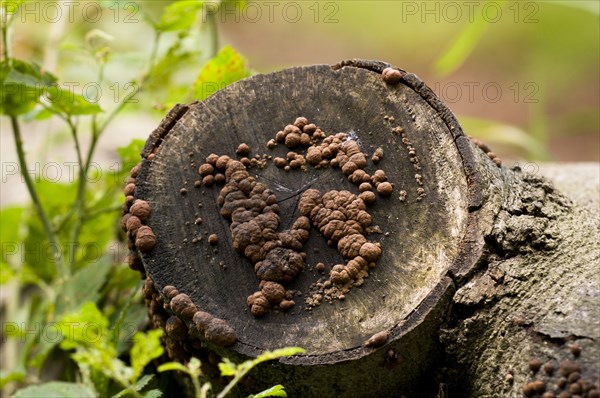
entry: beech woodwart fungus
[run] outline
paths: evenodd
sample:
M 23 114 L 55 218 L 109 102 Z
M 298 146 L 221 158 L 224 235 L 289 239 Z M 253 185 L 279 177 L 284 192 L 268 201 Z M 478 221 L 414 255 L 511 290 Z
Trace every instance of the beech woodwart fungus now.
M 183 340 L 187 338 L 187 327 L 183 321 L 179 317 L 175 316 L 172 316 L 167 319 L 165 326 L 165 331 L 168 336 L 176 340 Z
M 365 211 L 366 206 L 362 199 L 348 191 L 337 191 L 333 190 L 321 195 L 320 191 L 313 189 L 308 189 L 301 196 L 298 207 L 301 214 L 305 216 L 309 216 L 313 225 L 318 228 L 322 235 L 333 243 L 337 243 L 337 248 L 344 258 L 348 260 L 346 265 L 339 264 L 333 267 L 330 273 L 330 280 L 334 287 L 329 290 L 328 295 L 339 298 L 347 292 L 351 283 L 358 285 L 362 284 L 362 279 L 368 274 L 369 262 L 376 262 L 381 253 L 380 244 L 368 242 L 365 236 L 367 228 L 371 225 L 372 219 L 371 215 Z M 361 253 L 368 256 L 368 260 L 361 256 Z M 320 300 L 316 299 L 315 305 Z M 310 302 L 314 302 L 311 297 Z
M 131 216 L 127 218 L 126 224 L 126 228 L 129 233 L 133 236 L 135 236 L 137 232 L 137 231 L 142 225 L 141 221 L 138 217 L 134 216 Z
M 171 299 L 169 304 L 172 311 L 176 314 L 182 317 L 187 318 L 192 318 L 194 314 L 197 310 L 197 308 L 188 295 L 183 293 L 180 293 Z
M 218 203 L 221 207 L 220 215 L 232 221 L 230 226 L 234 249 L 249 258 L 254 264 L 255 273 L 261 281 L 279 282 L 272 284 L 263 284 L 260 295 L 255 293 L 248 301 L 252 314 L 256 316 L 263 316 L 271 304 L 277 305 L 285 298 L 285 290 L 280 283 L 290 283 L 304 267 L 304 258 L 300 252 L 309 235 L 310 223 L 307 218 L 301 217 L 293 224 L 292 229 L 277 233 L 280 221 L 276 195 L 263 184 L 257 182 L 249 174 L 245 166 L 240 162 L 233 160 L 228 162 L 225 172 L 226 184 L 219 193 Z M 292 132 L 299 127 L 287 125 L 286 129 Z
M 367 347 L 379 347 L 385 344 L 388 340 L 390 336 L 390 332 L 386 330 L 387 331 L 382 331 L 375 334 L 365 341 L 364 345 Z
M 208 240 L 209 244 L 213 245 L 213 246 L 218 244 L 218 235 L 214 234 L 210 234 L 212 235 L 209 235 Z
M 382 71 L 382 77 L 385 83 L 386 83 L 390 85 L 395 85 L 399 83 L 402 77 L 402 75 L 400 71 L 396 69 L 390 67 L 386 68 Z
M 153 232 L 151 228 L 147 226 L 142 226 L 137 230 L 135 244 L 138 249 L 143 252 L 147 252 L 151 251 L 154 247 L 156 243 L 156 237 Z
M 388 182 L 382 182 L 378 184 L 377 188 L 377 192 L 383 197 L 388 197 L 392 194 L 393 188 L 392 184 Z
M 236 154 L 240 155 L 241 156 L 247 156 L 250 152 L 250 147 L 245 143 L 240 143 L 236 150 Z
M 142 222 L 146 222 L 148 219 L 150 215 L 150 208 L 149 203 L 143 200 L 136 200 L 132 205 L 130 208 L 130 213 L 134 216 L 138 217 Z
M 175 287 L 171 285 L 168 285 L 164 287 L 162 291 L 164 296 L 169 300 L 170 300 L 179 294 L 179 292 Z
M 205 176 L 212 174 L 214 172 L 214 168 L 212 164 L 208 163 L 203 163 L 199 168 L 199 174 L 204 177 Z
M 228 346 L 234 344 L 237 340 L 235 332 L 226 321 L 215 317 L 208 313 L 203 311 L 196 311 L 193 316 L 192 321 L 197 331 L 203 335 L 206 340 L 215 344 L 222 346 Z
M 385 173 L 380 169 L 372 176 L 366 172 L 367 156 L 350 134 L 340 133 L 329 136 L 305 117 L 300 116 L 277 133 L 266 145 L 271 150 L 280 142 L 293 151 L 288 152 L 286 157 L 273 157 L 269 155 L 256 155 L 252 158 L 244 157 L 238 161 L 226 155 L 210 154 L 199 170 L 205 187 L 213 183 L 225 183 L 217 198 L 221 216 L 230 221 L 230 228 L 234 249 L 249 259 L 253 264 L 255 273 L 260 281 L 259 290 L 248 297 L 247 302 L 252 314 L 257 317 L 264 316 L 272 306 L 284 311 L 294 306 L 293 293 L 285 290 L 285 285 L 293 281 L 304 268 L 306 255 L 302 250 L 309 237 L 311 225 L 315 226 L 328 241 L 330 245 L 337 248 L 347 262 L 332 268 L 329 281 L 312 285 L 328 290 L 314 295 L 325 299 L 343 298 L 352 285 L 359 286 L 382 254 L 380 244 L 368 241 L 366 235 L 377 230 L 370 228 L 372 217 L 366 210 L 366 204 L 373 205 L 377 199 L 372 186 L 383 185 L 378 190 L 382 196 L 390 196 L 392 189 L 391 183 L 380 184 L 386 181 Z M 313 189 L 306 190 L 301 196 L 298 206 L 301 216 L 297 218 L 289 230 L 279 231 L 280 220 L 278 199 L 272 191 L 249 174 L 248 169 L 255 167 L 265 168 L 269 161 L 279 168 L 289 171 L 299 169 L 306 172 L 308 165 L 316 169 L 331 166 L 340 170 L 360 190 L 360 197 L 348 191 L 331 191 L 323 193 Z M 236 153 L 240 156 L 248 155 L 250 148 L 243 142 L 237 148 Z M 384 151 L 378 147 L 374 154 L 380 161 Z M 208 239 L 210 243 L 216 244 L 216 235 L 212 234 Z M 321 262 L 316 268 L 320 273 L 326 269 Z M 393 70 L 390 75 L 392 80 L 400 73 Z M 215 178 L 208 185 L 206 178 Z
M 206 328 L 204 335 L 205 339 L 210 342 L 222 346 L 228 346 L 234 344 L 237 340 L 235 332 L 229 325 L 226 321 L 218 318 L 213 318 Z

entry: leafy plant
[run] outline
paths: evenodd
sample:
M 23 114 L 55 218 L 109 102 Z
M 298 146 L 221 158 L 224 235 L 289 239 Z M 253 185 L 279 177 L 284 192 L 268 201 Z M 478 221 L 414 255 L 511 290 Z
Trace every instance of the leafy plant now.
M 39 63 L 13 57 L 10 39 L 25 1 L 0 1 L 2 45 L 0 64 L 0 114 L 8 120 L 11 127 L 20 174 L 31 200 L 31 205 L 0 209 L 2 239 L 0 273 L 1 288 L 13 298 L 5 306 L 2 349 L 6 352 L 0 373 L 0 388 L 8 396 L 18 383 L 32 384 L 16 392 L 14 396 L 90 396 L 111 394 L 152 397 L 160 395 L 160 391 L 149 387 L 155 376 L 143 373 L 147 363 L 161 354 L 160 331 L 135 332 L 147 317 L 139 295 L 139 278 L 122 264 L 124 245 L 118 222 L 123 195 L 121 189 L 130 168 L 138 162 L 143 141 L 137 140 L 118 150 L 120 161 L 117 167 L 99 169 L 93 162 L 100 140 L 120 114 L 131 108 L 162 110 L 173 102 L 190 102 L 198 92 L 190 82 L 200 79 L 221 79 L 213 82 L 220 88 L 250 73 L 243 58 L 231 46 L 219 51 L 216 12 L 223 3 L 198 1 L 172 2 L 161 8 L 150 2 L 127 4 L 140 12 L 142 21 L 152 34 L 151 46 L 141 62 L 134 56 L 131 69 L 142 71 L 136 76 L 123 82 L 112 77 L 111 69 L 124 58 L 114 46 L 114 35 L 92 26 L 86 20 L 76 20 L 73 43 L 64 42 L 53 51 L 72 51 L 80 58 L 58 57 L 60 64 L 55 70 L 45 70 L 43 58 Z M 51 133 L 56 136 L 66 132 L 73 145 L 76 162 L 70 181 L 51 180 L 28 173 L 34 163 L 26 155 L 23 131 L 26 123 L 54 126 L 62 121 L 62 129 Z M 95 71 L 95 85 L 111 95 L 94 98 L 67 85 L 77 77 L 65 76 L 55 71 L 74 72 L 82 59 Z M 77 383 L 53 382 L 40 384 L 48 359 L 60 349 L 70 354 L 56 357 L 65 369 L 61 377 Z M 116 2 L 93 2 L 105 12 L 115 12 Z M 48 338 L 47 333 L 58 325 L 63 340 Z M 209 51 L 199 51 L 205 38 L 210 42 Z M 158 103 L 149 103 L 148 98 L 162 98 Z M 84 333 L 90 330 L 96 331 L 92 338 Z M 224 68 L 225 72 L 206 75 L 207 71 L 218 72 Z M 242 7 L 243 1 L 228 1 Z M 234 59 L 236 63 L 222 63 Z
M 249 360 L 237 365 L 226 358 L 218 365 L 222 376 L 232 377 L 231 380 L 220 393 L 216 395 L 216 398 L 224 398 L 228 393 L 232 391 L 239 382 L 248 372 L 261 363 L 283 357 L 291 356 L 303 353 L 304 349 L 297 347 L 289 347 L 265 352 L 254 359 Z M 202 372 L 200 367 L 201 363 L 197 358 L 192 358 L 186 365 L 176 362 L 172 362 L 166 363 L 158 367 L 158 372 L 173 371 L 180 371 L 186 374 L 191 378 L 194 388 L 195 394 L 195 398 L 208 398 L 212 388 L 211 382 L 205 382 L 201 384 Z M 255 395 L 248 396 L 249 398 L 278 397 L 288 397 L 282 385 L 276 385 Z

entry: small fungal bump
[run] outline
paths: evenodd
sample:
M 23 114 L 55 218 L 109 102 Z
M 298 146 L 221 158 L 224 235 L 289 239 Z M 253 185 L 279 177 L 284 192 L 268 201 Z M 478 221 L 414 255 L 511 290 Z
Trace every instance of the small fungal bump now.
M 578 344 L 574 343 L 569 346 L 569 350 L 570 350 L 574 357 L 579 357 L 581 352 L 581 348 Z
M 204 335 L 205 339 L 210 342 L 220 346 L 228 346 L 232 345 L 237 341 L 237 337 L 235 332 L 227 322 L 221 319 L 217 318 L 213 318 L 211 322 L 207 326 L 205 330 Z
M 392 194 L 393 188 L 392 184 L 388 182 L 382 182 L 377 185 L 377 192 L 383 197 L 388 197 Z
M 171 300 L 171 299 L 179 294 L 179 292 L 175 287 L 171 285 L 168 285 L 164 287 L 162 291 L 163 295 L 169 300 Z
M 143 222 L 147 221 L 150 215 L 150 208 L 149 203 L 143 200 L 136 200 L 130 208 L 129 212 L 134 216 L 138 218 Z
M 153 232 L 151 228 L 147 226 L 142 226 L 137 230 L 135 244 L 138 249 L 143 252 L 149 252 L 155 247 L 156 243 L 156 237 Z
M 530 370 L 534 373 L 536 373 L 541 368 L 542 364 L 542 363 L 539 359 L 535 358 L 533 359 L 531 359 L 528 364 Z
M 572 373 L 574 372 L 578 372 L 582 371 L 580 365 L 570 360 L 563 360 L 560 364 L 560 374 L 563 376 L 567 376 Z
M 279 308 L 283 311 L 287 311 L 293 307 L 295 306 L 295 302 L 292 300 L 283 299 L 279 304 Z
M 126 228 L 130 235 L 132 236 L 136 236 L 138 230 L 142 225 L 141 221 L 138 217 L 134 216 L 131 216 L 127 219 L 126 224 Z
M 241 156 L 247 156 L 250 152 L 250 147 L 245 143 L 240 143 L 236 150 L 236 154 L 240 155 Z
M 390 336 L 391 335 L 389 331 L 385 330 L 377 333 L 372 336 L 367 340 L 364 343 L 365 346 L 374 348 L 382 346 L 387 342 Z
M 390 67 L 386 67 L 382 72 L 382 76 L 383 80 L 386 84 L 393 85 L 395 85 L 399 83 L 402 77 L 402 75 L 400 71 L 396 69 Z
M 185 188 L 181 188 L 179 191 L 181 195 L 186 195 L 188 192 L 189 191 Z
M 202 311 L 196 311 L 192 317 L 192 321 L 198 332 L 203 333 L 204 333 L 206 329 L 210 323 L 214 318 L 212 315 L 206 312 Z
M 213 245 L 214 246 L 218 244 L 218 235 L 216 234 L 211 234 L 210 236 L 209 234 L 208 240 L 209 244 Z
M 125 186 L 124 191 L 125 196 L 129 196 L 134 194 L 135 188 L 135 184 L 133 183 L 129 183 Z
M 321 262 L 320 262 L 316 264 L 315 268 L 317 271 L 321 273 L 325 271 L 325 264 Z
M 181 319 L 176 316 L 170 316 L 167 320 L 165 324 L 165 331 L 168 336 L 173 339 L 178 340 L 185 340 L 187 337 L 187 328 L 185 324 Z
M 214 168 L 212 164 L 208 163 L 205 163 L 200 166 L 198 171 L 201 177 L 202 176 L 203 177 L 214 173 Z
M 176 314 L 186 318 L 192 318 L 197 310 L 197 308 L 188 295 L 183 293 L 180 293 L 171 299 L 170 304 L 169 304 L 172 311 Z

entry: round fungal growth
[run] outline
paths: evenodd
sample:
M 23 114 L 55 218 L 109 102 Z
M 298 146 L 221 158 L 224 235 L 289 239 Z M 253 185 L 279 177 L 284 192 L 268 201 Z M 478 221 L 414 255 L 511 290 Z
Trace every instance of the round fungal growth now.
M 156 243 L 156 237 L 153 232 L 151 228 L 147 226 L 142 226 L 138 228 L 136 235 L 135 245 L 140 251 L 145 252 L 149 252 L 155 247 Z
M 388 331 L 382 331 L 375 334 L 365 341 L 364 345 L 367 347 L 379 347 L 385 344 L 388 340 L 390 336 L 390 332 Z
M 208 240 L 209 244 L 213 245 L 214 246 L 218 244 L 219 238 L 218 240 L 218 235 L 214 234 L 210 234 L 212 235 L 209 235 Z
M 240 143 L 236 150 L 236 154 L 240 155 L 241 156 L 246 156 L 250 153 L 250 149 L 249 145 L 245 143 Z
M 196 306 L 193 303 L 189 296 L 183 293 L 180 293 L 171 299 L 170 303 L 170 307 L 173 312 L 178 315 L 185 318 L 192 318 L 197 310 Z
M 384 82 L 390 85 L 395 85 L 399 83 L 402 77 L 402 75 L 400 71 L 396 69 L 388 67 L 383 70 L 382 75 Z
M 383 197 L 388 197 L 392 194 L 393 188 L 392 184 L 391 183 L 386 181 L 387 182 L 382 182 L 377 185 L 377 192 Z
M 165 326 L 165 331 L 168 336 L 173 339 L 178 340 L 184 340 L 188 335 L 187 331 L 187 327 L 183 321 L 179 317 L 175 316 L 172 316 L 167 319 Z
M 218 318 L 213 318 L 212 320 L 206 327 L 204 334 L 205 339 L 210 342 L 217 345 L 222 346 L 229 346 L 233 344 L 237 341 L 237 337 L 235 332 L 226 321 Z
M 131 215 L 127 218 L 126 223 L 126 229 L 130 234 L 131 236 L 135 236 L 138 230 L 142 225 L 140 218 Z
M 129 212 L 143 222 L 147 221 L 150 215 L 150 207 L 147 201 L 141 200 L 136 200 L 130 208 Z
M 205 176 L 212 175 L 214 171 L 214 167 L 213 164 L 209 163 L 205 163 L 200 166 L 198 171 L 200 175 L 200 176 L 204 177 Z

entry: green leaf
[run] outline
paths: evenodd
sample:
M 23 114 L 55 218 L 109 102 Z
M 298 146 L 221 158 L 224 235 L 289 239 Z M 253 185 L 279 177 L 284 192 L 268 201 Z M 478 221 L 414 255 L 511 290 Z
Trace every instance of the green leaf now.
M 159 329 L 151 330 L 147 333 L 139 332 L 135 334 L 133 345 L 130 351 L 131 365 L 133 369 L 132 381 L 135 381 L 142 374 L 144 367 L 154 359 L 162 355 L 164 351 L 161 341 L 161 338 L 163 331 Z
M 284 387 L 281 385 L 276 385 L 255 395 L 251 395 L 247 398 L 257 398 L 274 397 L 272 396 L 279 397 L 287 397 L 287 393 L 284 391 Z
M 51 382 L 27 387 L 17 391 L 16 393 L 12 395 L 12 398 L 90 398 L 95 398 L 96 396 L 95 392 L 91 390 L 85 385 L 76 383 L 60 382 Z
M 164 10 L 160 20 L 156 26 L 157 31 L 177 31 L 190 29 L 196 20 L 198 12 L 202 7 L 205 1 L 193 0 L 182 1 L 174 2 L 167 6 Z
M 60 114 L 68 116 L 73 115 L 79 115 L 94 114 L 102 112 L 102 110 L 98 104 L 92 103 L 84 97 L 67 90 L 64 90 L 58 87 L 54 86 L 48 88 L 46 93 L 45 98 L 49 103 L 49 110 L 57 114 Z
M 193 86 L 193 94 L 196 99 L 203 100 L 231 83 L 250 76 L 250 72 L 247 66 L 246 60 L 230 46 L 225 46 L 218 54 L 204 65 Z
M 158 389 L 154 389 L 147 392 L 144 395 L 143 394 L 144 398 L 159 398 L 163 396 L 163 392 Z
M 140 378 L 133 386 L 134 390 L 139 392 L 140 391 L 145 387 L 146 387 L 149 382 L 154 378 L 154 375 L 149 374 L 151 375 L 145 375 Z
M 96 302 L 100 298 L 99 289 L 103 286 L 112 267 L 112 259 L 108 256 L 103 256 L 98 260 L 91 263 L 77 271 L 59 290 L 55 310 L 58 316 L 68 311 L 75 311 L 82 303 L 91 302 Z
M 108 338 L 108 327 L 109 323 L 108 319 L 104 316 L 93 302 L 85 302 L 78 311 L 64 316 L 58 323 L 60 329 L 63 336 L 61 344 L 61 348 L 66 350 L 82 346 L 86 347 L 101 346 Z
M 488 27 L 489 25 L 485 18 L 486 13 L 479 10 L 475 15 L 474 20 L 464 27 L 453 41 L 449 47 L 434 63 L 434 70 L 440 76 L 446 76 L 457 70 L 465 61 L 472 52 Z M 501 6 L 506 0 L 500 0 L 496 3 Z
M 134 139 L 126 146 L 118 147 L 117 150 L 121 163 L 121 167 L 120 174 L 123 176 L 128 175 L 131 168 L 141 162 L 141 153 L 143 148 L 145 144 L 145 140 L 139 139 Z
M 223 358 L 223 361 L 218 364 L 218 366 L 222 376 L 234 376 L 236 373 L 236 364 L 232 362 L 227 358 Z
M 2 244 L 0 248 L 0 286 L 6 283 L 16 276 L 16 269 L 11 266 L 11 264 L 17 267 L 21 265 L 22 245 L 21 230 L 24 208 L 15 206 L 5 208 L 0 211 L 0 217 L 3 221 L 0 225 L 0 235 L 2 238 Z
M 278 349 L 271 351 L 267 351 L 258 356 L 253 362 L 260 363 L 266 361 L 273 360 L 282 357 L 287 357 L 303 353 L 306 351 L 302 348 L 298 347 L 287 347 L 285 348 Z
M 42 94 L 48 87 L 55 86 L 57 81 L 56 77 L 48 72 L 43 72 L 38 65 L 14 59 L 6 60 L 0 61 L 0 114 L 4 114 L 15 116 L 26 113 L 32 110 Z

